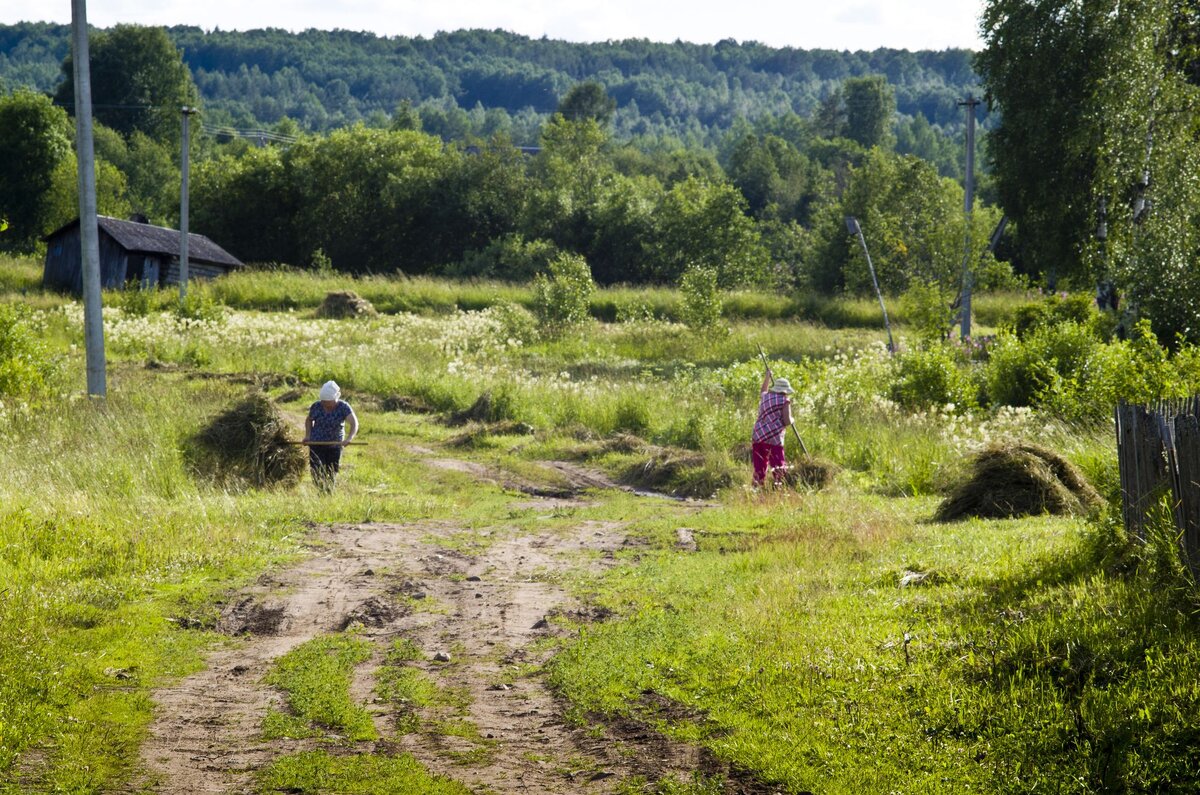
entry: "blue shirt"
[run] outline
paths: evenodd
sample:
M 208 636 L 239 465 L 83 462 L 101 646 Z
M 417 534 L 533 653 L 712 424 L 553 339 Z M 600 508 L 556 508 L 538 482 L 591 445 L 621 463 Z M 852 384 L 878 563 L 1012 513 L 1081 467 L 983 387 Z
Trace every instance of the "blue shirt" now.
M 310 441 L 341 441 L 344 436 L 344 421 L 354 413 L 349 404 L 342 400 L 338 400 L 333 410 L 326 412 L 321 401 L 314 402 L 309 409 L 308 416 L 312 421 L 312 427 L 310 437 Z

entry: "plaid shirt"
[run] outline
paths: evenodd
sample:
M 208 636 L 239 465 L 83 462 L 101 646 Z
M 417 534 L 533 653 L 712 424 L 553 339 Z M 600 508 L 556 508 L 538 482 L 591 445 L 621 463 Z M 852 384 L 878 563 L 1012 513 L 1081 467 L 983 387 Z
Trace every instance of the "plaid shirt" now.
M 785 432 L 787 426 L 786 419 L 790 402 L 786 394 L 767 391 L 762 393 L 758 413 L 758 417 L 753 430 L 752 443 L 764 442 L 777 445 L 783 445 Z

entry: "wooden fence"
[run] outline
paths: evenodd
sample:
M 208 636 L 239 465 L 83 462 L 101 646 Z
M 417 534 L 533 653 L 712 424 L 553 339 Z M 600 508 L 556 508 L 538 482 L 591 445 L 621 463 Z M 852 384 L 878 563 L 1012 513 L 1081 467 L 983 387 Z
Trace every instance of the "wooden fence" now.
M 1123 516 L 1126 530 L 1131 535 L 1144 540 L 1151 511 L 1168 493 L 1180 542 L 1180 553 L 1195 577 L 1200 575 L 1200 396 L 1185 400 L 1160 402 L 1151 406 L 1120 404 L 1116 410 L 1116 427 Z

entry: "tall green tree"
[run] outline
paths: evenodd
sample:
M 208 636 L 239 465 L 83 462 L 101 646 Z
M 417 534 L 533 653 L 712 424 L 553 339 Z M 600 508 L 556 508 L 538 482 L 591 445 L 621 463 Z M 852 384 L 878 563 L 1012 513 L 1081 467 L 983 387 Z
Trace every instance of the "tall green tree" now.
M 1121 12 L 1107 19 L 1109 51 L 1093 104 L 1104 110 L 1094 192 L 1103 201 L 1106 238 L 1087 247 L 1085 258 L 1098 281 L 1113 281 L 1125 295 L 1126 305 L 1149 320 L 1158 338 L 1173 346 L 1178 338 L 1200 342 L 1200 161 L 1200 83 L 1195 42 L 1200 34 L 1200 9 L 1194 3 L 1177 0 L 1142 0 L 1121 5 Z M 1099 215 L 1099 201 L 1093 209 Z
M 896 107 L 895 92 L 882 74 L 847 79 L 842 86 L 846 116 L 846 136 L 866 148 L 878 146 L 890 149 L 893 142 L 891 133 Z
M 21 252 L 30 251 L 36 246 L 39 236 L 49 231 L 50 215 L 49 194 L 57 168 L 70 155 L 72 134 L 70 122 L 62 109 L 54 107 L 46 96 L 27 91 L 20 91 L 0 98 L 0 194 L 0 218 L 7 218 L 9 227 L 0 237 L 0 249 Z
M 1053 281 L 1062 276 L 1087 276 L 1082 254 L 1093 233 L 1092 212 L 1096 199 L 1093 188 L 1106 111 L 1093 103 L 1111 51 L 1109 14 L 1119 14 L 1118 1 L 1080 2 L 1073 0 L 989 0 L 981 20 L 986 45 L 975 59 L 989 105 L 1000 112 L 1001 123 L 989 134 L 989 155 L 1000 205 L 1018 229 L 1020 270 Z
M 557 112 L 567 119 L 573 121 L 592 119 L 602 126 L 609 125 L 616 109 L 616 101 L 608 95 L 600 83 L 593 81 L 585 81 L 572 87 L 558 104 Z
M 95 119 L 128 137 L 138 130 L 158 141 L 176 143 L 180 140 L 180 107 L 198 104 L 198 92 L 180 52 L 162 28 L 133 25 L 118 25 L 108 31 L 93 32 L 89 41 L 92 97 Z M 68 55 L 62 65 L 64 80 L 55 93 L 55 102 L 70 108 L 74 108 L 74 77 L 73 56 Z
M 966 228 L 963 210 L 963 189 L 953 181 L 939 176 L 934 166 L 920 159 L 874 149 L 867 154 L 861 166 L 852 170 L 849 184 L 838 202 L 823 209 L 815 226 L 816 248 L 809 284 L 826 292 L 844 291 L 868 295 L 872 288 L 871 277 L 857 240 L 846 231 L 845 216 L 856 216 L 862 227 L 881 289 L 897 294 L 916 282 L 939 285 L 943 292 L 954 293 L 960 280 Z M 982 253 L 988 233 L 998 220 L 998 213 L 975 205 L 971 251 Z
M 735 187 L 727 183 L 710 183 L 690 177 L 665 193 L 655 215 L 658 227 L 646 250 L 648 269 L 653 279 L 665 283 L 676 283 L 690 267 L 711 268 L 716 272 L 719 286 L 724 289 L 767 281 L 768 255 L 754 222 L 746 213 L 746 200 Z

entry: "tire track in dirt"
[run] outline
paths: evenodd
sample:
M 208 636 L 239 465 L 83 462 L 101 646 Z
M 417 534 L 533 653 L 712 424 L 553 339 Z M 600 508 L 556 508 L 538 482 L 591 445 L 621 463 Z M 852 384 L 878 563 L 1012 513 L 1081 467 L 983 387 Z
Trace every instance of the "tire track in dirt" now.
M 536 671 L 549 656 L 548 645 L 536 643 L 556 631 L 546 616 L 577 607 L 554 581 L 569 568 L 614 566 L 615 552 L 627 542 L 621 522 L 583 521 L 566 531 L 523 534 L 511 528 L 492 528 L 485 548 L 469 556 L 438 543 L 462 529 L 447 523 L 337 525 L 314 528 L 311 556 L 292 568 L 266 576 L 240 596 L 221 619 L 224 630 L 247 635 L 212 653 L 204 670 L 155 692 L 156 716 L 142 750 L 141 772 L 128 791 L 190 794 L 251 792 L 255 773 L 280 756 L 320 746 L 336 753 L 410 753 L 430 770 L 490 793 L 609 793 L 632 775 L 654 780 L 715 768 L 705 752 L 674 742 L 635 722 L 596 723 L 586 729 L 565 721 L 561 705 Z M 286 709 L 281 694 L 261 681 L 276 659 L 306 641 L 356 622 L 356 632 L 376 645 L 372 660 L 355 670 L 351 696 L 370 711 L 382 741 L 331 745 L 312 740 L 262 740 L 261 727 L 268 710 Z M 419 710 L 417 730 L 406 733 L 398 727 L 405 714 L 399 706 L 376 701 L 375 675 L 388 645 L 399 636 L 411 640 L 424 656 L 414 664 L 445 692 L 461 695 L 460 704 Z M 439 458 L 434 466 L 482 475 L 479 465 Z M 561 507 L 566 499 L 521 501 L 524 508 L 545 504 L 547 513 Z M 762 791 L 735 787 L 730 792 Z

